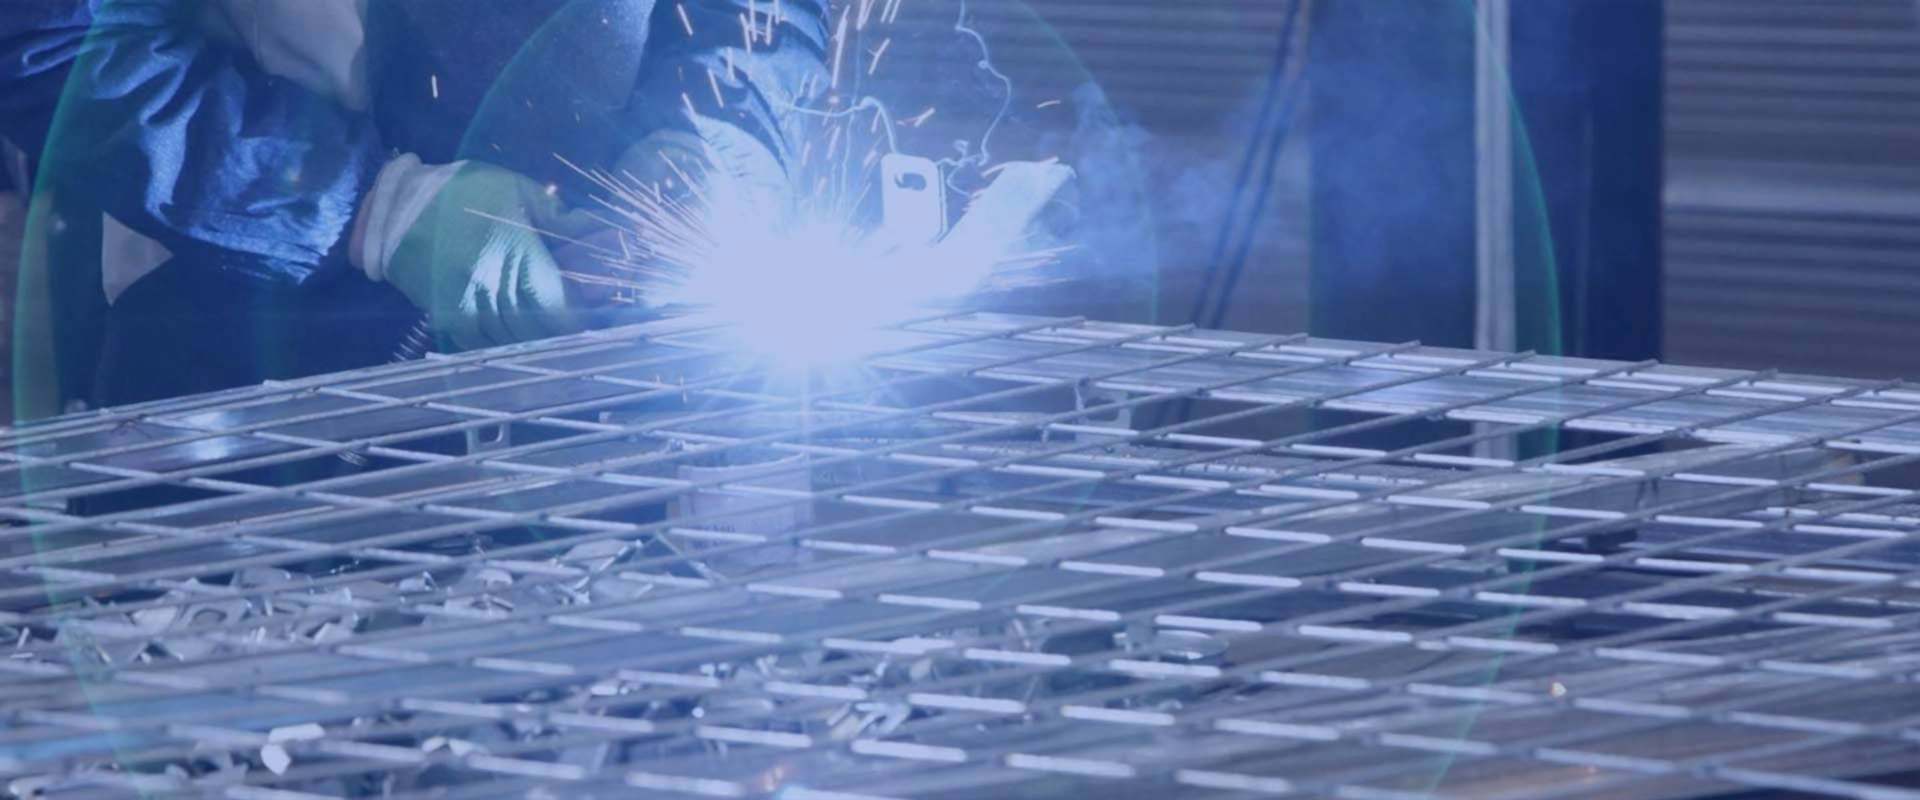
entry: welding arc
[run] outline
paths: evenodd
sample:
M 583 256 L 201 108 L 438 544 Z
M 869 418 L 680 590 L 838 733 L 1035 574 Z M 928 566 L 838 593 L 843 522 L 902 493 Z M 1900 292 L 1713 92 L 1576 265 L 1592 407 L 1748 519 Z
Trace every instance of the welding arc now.
M 1302 5 L 1301 0 L 1289 0 L 1273 63 L 1262 96 L 1260 112 L 1247 149 L 1242 158 L 1215 246 L 1198 290 L 1191 321 L 1204 327 L 1218 327 L 1223 324 L 1228 302 L 1241 277 L 1258 232 L 1258 223 L 1271 197 L 1282 150 L 1286 143 L 1299 93 L 1296 81 L 1287 81 L 1287 69 L 1292 60 L 1292 46 Z M 1249 205 L 1246 201 L 1250 190 L 1253 194 Z

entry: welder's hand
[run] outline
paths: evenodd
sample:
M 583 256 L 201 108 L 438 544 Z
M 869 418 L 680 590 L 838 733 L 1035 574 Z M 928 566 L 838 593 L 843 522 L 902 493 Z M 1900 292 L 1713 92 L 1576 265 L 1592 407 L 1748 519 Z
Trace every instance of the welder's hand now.
M 435 334 L 460 349 L 488 347 L 571 332 L 580 327 L 568 305 L 565 283 L 556 260 L 543 241 L 543 232 L 566 237 L 582 227 L 582 217 L 565 213 L 562 203 L 544 186 L 508 170 L 476 162 L 427 167 L 405 156 L 384 170 L 362 212 L 355 253 L 369 277 L 390 282 L 428 315 Z

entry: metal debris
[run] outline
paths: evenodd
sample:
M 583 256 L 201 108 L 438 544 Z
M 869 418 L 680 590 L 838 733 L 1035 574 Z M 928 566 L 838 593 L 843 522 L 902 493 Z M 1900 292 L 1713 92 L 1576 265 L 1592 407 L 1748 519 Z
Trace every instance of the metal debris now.
M 15 797 L 385 797 L 392 796 L 1022 797 L 1229 794 L 1509 797 L 1691 797 L 1763 790 L 1862 798 L 1910 796 L 1901 776 L 1920 767 L 1920 710 L 1908 676 L 1920 669 L 1914 461 L 1920 459 L 1920 394 L 1894 384 L 974 314 L 885 333 L 891 349 L 860 366 L 798 378 L 715 350 L 712 332 L 670 322 L 56 420 L 6 432 L 2 467 L 35 492 L 0 498 L 16 527 L 0 529 L 0 691 L 7 715 L 0 774 Z M 126 489 L 177 491 L 123 512 Z M 1194 420 L 1147 426 L 1197 398 Z

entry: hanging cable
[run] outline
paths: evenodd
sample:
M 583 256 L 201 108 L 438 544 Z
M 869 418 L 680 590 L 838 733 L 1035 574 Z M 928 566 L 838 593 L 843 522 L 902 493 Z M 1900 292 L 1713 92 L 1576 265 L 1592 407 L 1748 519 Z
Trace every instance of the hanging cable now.
M 1218 236 L 1197 292 L 1191 320 L 1200 326 L 1217 328 L 1223 324 L 1229 297 L 1236 286 L 1258 234 L 1258 223 L 1270 198 L 1279 160 L 1289 133 L 1291 117 L 1298 98 L 1298 87 L 1288 80 L 1288 68 L 1292 61 L 1294 41 L 1304 3 L 1300 0 L 1289 0 L 1274 58 L 1261 99 L 1258 117 L 1238 169 Z M 1245 203 L 1252 192 L 1251 206 Z

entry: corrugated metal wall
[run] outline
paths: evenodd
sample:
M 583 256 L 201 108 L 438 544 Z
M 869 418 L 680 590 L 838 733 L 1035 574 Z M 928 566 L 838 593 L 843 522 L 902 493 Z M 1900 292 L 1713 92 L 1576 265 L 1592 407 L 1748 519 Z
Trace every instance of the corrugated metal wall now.
M 984 29 L 996 32 L 1000 40 L 999 56 L 1016 62 L 1033 49 L 1049 47 L 1054 36 L 1071 47 L 1114 99 L 1164 128 L 1207 128 L 1231 115 L 1271 64 L 1286 4 L 1278 0 L 1179 0 L 973 0 L 970 6 Z M 1051 31 L 1026 25 L 1018 9 L 1023 5 L 1049 24 Z
M 1667 98 L 1666 356 L 1673 361 L 1791 369 L 1876 377 L 1920 377 L 1920 37 L 1914 0 L 1668 0 Z
M 1920 35 L 1914 0 L 1667 0 L 1666 358 L 1676 361 L 1872 376 L 1920 376 Z M 1247 108 L 1274 56 L 1285 3 L 1275 0 L 973 0 L 971 6 L 1012 71 L 1038 86 L 1049 78 L 1045 68 L 1021 72 L 1028 55 L 1049 49 L 1054 36 L 1074 50 L 1123 112 L 1150 136 L 1149 153 L 1176 154 L 1185 164 L 1148 164 L 1158 187 L 1205 163 L 1231 164 L 1243 150 Z M 1247 283 L 1229 310 L 1228 325 L 1250 329 L 1299 329 L 1306 325 L 1306 130 L 1299 131 Z M 1160 208 L 1161 320 L 1183 321 L 1196 281 L 1221 208 Z M 1011 9 L 1024 6 L 1049 23 L 1050 30 L 1037 29 Z

